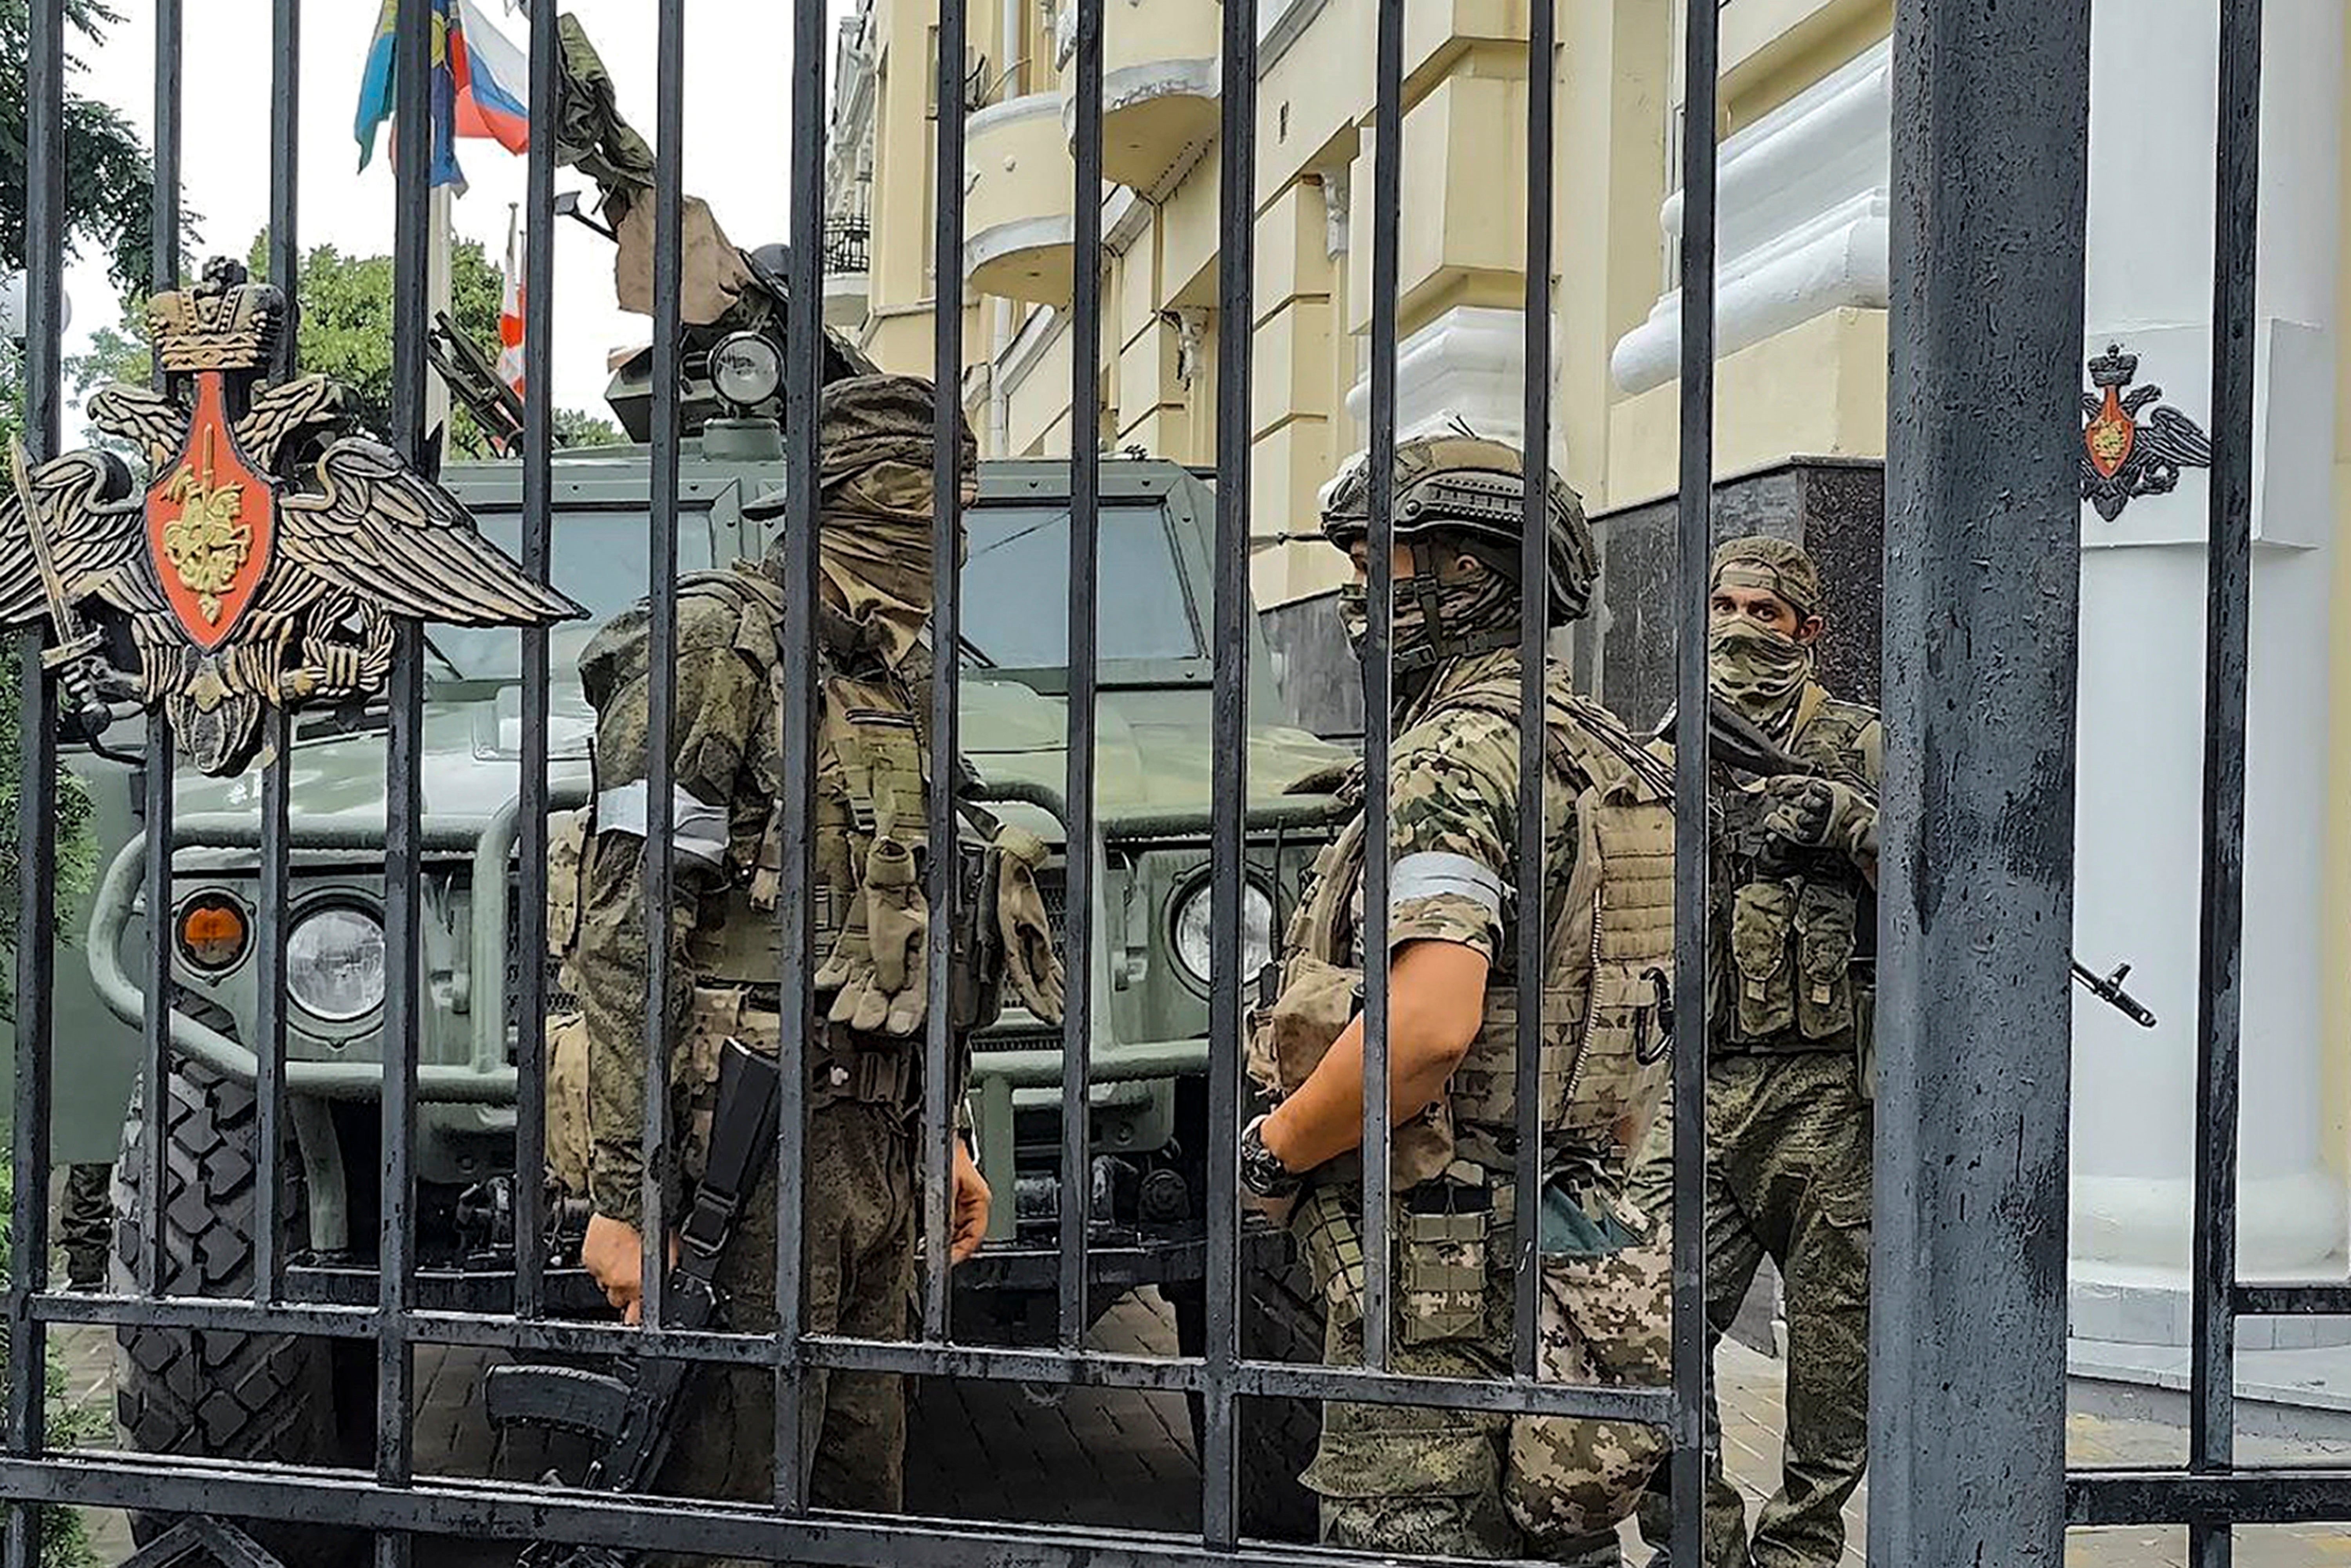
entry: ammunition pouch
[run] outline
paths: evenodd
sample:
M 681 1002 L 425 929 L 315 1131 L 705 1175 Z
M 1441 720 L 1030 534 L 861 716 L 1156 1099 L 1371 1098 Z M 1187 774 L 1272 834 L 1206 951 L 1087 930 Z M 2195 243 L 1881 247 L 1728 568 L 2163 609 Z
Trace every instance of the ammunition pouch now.
M 1396 1266 L 1394 1304 L 1399 1343 L 1419 1345 L 1481 1336 L 1487 1328 L 1489 1270 L 1510 1240 L 1510 1186 L 1493 1183 L 1482 1167 L 1456 1160 L 1440 1176 L 1403 1187 L 1392 1196 L 1390 1234 Z M 1343 1323 L 1360 1322 L 1364 1309 L 1363 1194 L 1356 1180 L 1333 1180 L 1319 1173 L 1293 1221 L 1294 1232 L 1326 1312 Z
M 1834 1049 L 1855 1043 L 1871 998 L 1861 953 L 1862 899 L 1845 876 L 1834 874 L 1750 880 L 1733 891 L 1722 975 L 1730 993 L 1720 1013 L 1729 1027 L 1724 1044 L 1729 1050 L 1798 1051 Z
M 1410 1346 L 1479 1335 L 1485 1326 L 1487 1275 L 1497 1218 L 1493 1193 L 1479 1167 L 1457 1161 L 1444 1176 L 1422 1183 L 1401 1195 L 1396 1234 L 1401 1342 Z

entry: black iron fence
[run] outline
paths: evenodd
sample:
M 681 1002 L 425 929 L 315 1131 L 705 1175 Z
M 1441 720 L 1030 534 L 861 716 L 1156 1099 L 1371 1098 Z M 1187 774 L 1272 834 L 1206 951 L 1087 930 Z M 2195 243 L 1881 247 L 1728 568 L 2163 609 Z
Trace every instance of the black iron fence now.
M 291 1288 L 278 1165 L 287 1138 L 288 855 L 296 847 L 282 716 L 262 780 L 256 930 L 256 1251 L 248 1299 L 174 1294 L 165 1285 L 162 1228 L 142 1238 L 140 1289 L 68 1296 L 47 1276 L 57 683 L 26 638 L 6 1568 L 40 1559 L 37 1511 L 68 1501 L 195 1520 L 329 1521 L 375 1532 L 377 1563 L 396 1565 L 420 1536 L 546 1540 L 823 1563 L 959 1564 L 978 1550 L 1042 1565 L 1319 1562 L 1325 1552 L 1243 1539 L 1235 1431 L 1240 1402 L 1277 1396 L 1583 1416 L 1668 1426 L 1679 1562 L 1698 1562 L 1703 1470 L 1704 727 L 1686 727 L 1677 808 L 1674 1338 L 1670 1387 L 1573 1387 L 1538 1376 L 1536 1249 L 1518 1256 L 1510 1373 L 1489 1382 L 1390 1372 L 1390 1105 L 1364 1099 L 1365 1365 L 1313 1366 L 1243 1354 L 1236 1149 L 1242 1087 L 1252 335 L 1219 334 L 1213 623 L 1215 798 L 1204 1349 L 1173 1358 L 1085 1350 L 1090 1249 L 1085 1205 L 1060 1206 L 1059 1333 L 1048 1348 L 959 1343 L 949 1332 L 950 1035 L 935 1007 L 925 1043 L 920 1331 L 904 1343 L 809 1333 L 798 1249 L 781 1248 L 768 1336 L 671 1327 L 660 1239 L 671 1228 L 656 1184 L 643 1232 L 645 1328 L 551 1315 L 538 1185 L 516 1185 L 508 1311 L 471 1311 L 420 1293 L 415 1160 L 420 1108 L 443 1092 L 421 1072 L 423 644 L 399 632 L 387 699 L 381 1093 L 373 1301 L 329 1300 Z M 2226 1563 L 2230 1524 L 2351 1515 L 2351 1474 L 2253 1472 L 2230 1463 L 2231 1326 L 2237 1314 L 2351 1312 L 2351 1289 L 2237 1282 L 2232 1255 L 2259 5 L 2224 3 L 2194 1423 L 2185 1470 L 2064 1474 L 2065 977 L 2058 945 L 2071 908 L 2074 391 L 2058 368 L 2080 342 L 2087 1 L 2002 7 L 1992 0 L 1901 0 L 1892 425 L 1886 554 L 1890 745 L 1879 1033 L 1875 1558 L 1891 1563 L 2055 1562 L 2066 1523 L 2164 1519 L 2193 1527 L 2200 1565 Z M 800 1408 L 826 1369 L 1172 1391 L 1201 1405 L 1201 1531 L 1190 1537 L 986 1521 L 855 1516 L 810 1509 Z M 419 1346 L 680 1359 L 772 1370 L 778 1468 L 769 1504 L 583 1493 L 419 1474 L 413 1416 Z M 368 1346 L 373 1361 L 374 1441 L 360 1469 L 53 1450 L 38 1374 L 49 1325 L 287 1333 Z M 1384 840 L 1405 6 L 1379 5 L 1373 131 L 1370 600 L 1364 676 L 1370 839 Z M 823 273 L 847 262 L 812 177 L 793 184 L 785 418 L 786 776 L 812 789 L 817 404 Z M 651 434 L 653 733 L 674 722 L 680 437 L 683 0 L 659 0 Z M 1678 698 L 1701 712 L 1712 460 L 1715 162 L 1710 138 L 1684 149 Z M 59 450 L 65 0 L 31 0 L 27 440 L 40 457 Z M 1256 0 L 1225 0 L 1217 308 L 1227 322 L 1253 320 L 1258 18 Z M 1073 407 L 1097 407 L 1102 344 L 1102 0 L 1076 0 Z M 1076 442 L 1070 528 L 1068 843 L 1095 840 L 1096 580 L 1101 456 Z M 1556 10 L 1531 7 L 1525 444 L 1549 448 Z M 1096 864 L 1070 855 L 1064 927 L 1069 997 L 1062 1035 L 1061 1192 L 1089 1190 Z M 393 446 L 416 461 L 425 450 L 427 160 L 402 159 L 397 174 Z M 1519 886 L 1540 885 L 1545 618 L 1540 487 L 1528 486 Z M 1545 930 L 1529 900 L 1520 927 L 1517 1236 L 1532 1237 L 1543 1142 L 1535 1093 Z M 518 886 L 544 886 L 549 858 L 549 639 L 524 633 Z M 275 276 L 292 278 L 300 0 L 275 0 L 270 218 Z M 181 0 L 158 0 L 156 287 L 177 287 Z M 513 965 L 518 1171 L 541 1168 L 549 977 L 540 963 Z M 555 148 L 538 135 L 529 152 L 527 382 L 550 379 Z M 814 966 L 810 814 L 794 814 L 780 869 L 786 1019 L 809 1019 Z M 794 7 L 790 137 L 778 172 L 822 168 L 826 6 Z M 152 720 L 146 747 L 147 908 L 172 907 L 174 736 Z M 549 580 L 553 503 L 550 402 L 526 402 L 522 567 Z M 953 841 L 959 681 L 944 660 L 931 693 L 932 842 Z M 785 1111 L 774 1152 L 781 1213 L 808 1198 L 799 1033 L 782 1039 Z M 169 1009 L 147 1009 L 146 1191 L 163 1192 L 167 1082 L 175 1059 Z M 649 747 L 649 908 L 669 907 L 674 837 L 669 751 Z M 401 124 L 425 123 L 432 8 L 402 6 L 397 29 Z M 1716 120 L 1716 7 L 1694 6 L 1685 41 L 1688 124 Z M 935 559 L 954 560 L 953 397 L 940 398 Z M 961 106 L 966 0 L 940 0 L 938 102 Z M 958 298 L 963 183 L 941 180 L 939 298 Z M 1365 1056 L 1371 1082 L 1389 1071 L 1386 962 L 1366 977 Z M 670 1051 L 647 1040 L 648 1159 L 665 1147 Z M 1366 952 L 1384 956 L 1387 862 L 1365 866 Z M 941 856 L 927 890 L 936 930 L 973 915 Z M 963 315 L 935 313 L 937 382 L 959 385 Z M 531 101 L 559 94 L 552 27 L 532 30 Z M 935 119 L 936 168 L 965 167 L 966 112 Z M 152 998 L 171 993 L 172 944 L 160 917 L 146 975 Z M 935 583 L 935 642 L 956 645 L 956 575 Z M 546 951 L 546 910 L 517 900 L 518 956 Z M 668 993 L 666 946 L 648 953 L 647 996 Z M 931 994 L 948 994 L 948 947 L 931 944 Z M 1998 713 L 1950 695 L 2002 681 Z M 209 1523 L 182 1543 L 227 1552 Z M 2015 727 L 2041 720 L 2041 745 L 2014 745 Z

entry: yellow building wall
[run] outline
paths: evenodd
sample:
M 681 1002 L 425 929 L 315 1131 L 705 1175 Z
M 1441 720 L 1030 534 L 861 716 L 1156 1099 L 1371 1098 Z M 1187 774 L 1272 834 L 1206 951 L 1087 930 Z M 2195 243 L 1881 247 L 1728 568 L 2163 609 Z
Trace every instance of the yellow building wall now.
M 1886 317 L 1884 311 L 1849 308 L 1828 312 L 1718 361 L 1714 470 L 1719 477 L 1748 472 L 1793 455 L 1884 457 L 1886 409 Z M 1679 384 L 1667 383 L 1618 402 L 1613 415 L 1605 505 L 1610 508 L 1656 497 L 1677 489 Z
M 1611 411 L 1620 396 L 1610 377 L 1609 358 L 1618 340 L 1644 319 L 1656 297 L 1664 273 L 1657 215 L 1666 194 L 1667 133 L 1673 36 L 1667 9 L 1648 0 L 1607 0 L 1562 7 L 1556 106 L 1560 134 L 1554 168 L 1555 371 L 1554 423 L 1562 474 L 1594 510 L 1609 496 Z

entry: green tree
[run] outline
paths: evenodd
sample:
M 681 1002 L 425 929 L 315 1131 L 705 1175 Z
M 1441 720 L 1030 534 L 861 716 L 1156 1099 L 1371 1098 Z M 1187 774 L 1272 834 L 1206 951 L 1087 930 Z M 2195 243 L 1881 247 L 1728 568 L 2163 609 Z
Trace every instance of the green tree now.
M 611 420 L 577 410 L 557 408 L 552 416 L 554 445 L 559 448 L 602 447 L 627 444 L 627 437 Z
M 386 431 L 392 424 L 392 345 L 398 329 L 410 324 L 395 323 L 392 303 L 393 262 L 389 256 L 350 256 L 329 245 L 311 248 L 302 258 L 300 276 L 293 290 L 299 302 L 298 357 L 302 372 L 324 374 L 349 387 L 358 399 L 360 423 L 373 431 Z M 502 290 L 501 276 L 479 242 L 459 239 L 453 244 L 450 256 L 450 317 L 461 335 L 477 345 L 496 344 Z M 452 457 L 480 457 L 491 455 L 486 437 L 466 410 L 453 404 L 444 451 Z M 267 277 L 267 235 L 256 235 L 247 263 L 255 277 Z
M 146 287 L 152 275 L 153 167 L 147 150 L 120 111 L 69 91 L 65 95 L 65 217 L 68 246 L 97 245 L 109 254 L 111 277 L 125 291 Z M 21 270 L 26 245 L 28 132 L 26 76 L 19 65 L 29 54 L 27 0 L 0 0 L 0 57 L 12 66 L 0 75 L 0 266 Z M 104 0 L 64 0 L 70 28 L 92 46 L 102 42 L 103 30 L 121 18 Z M 81 63 L 68 56 L 68 77 L 79 73 Z

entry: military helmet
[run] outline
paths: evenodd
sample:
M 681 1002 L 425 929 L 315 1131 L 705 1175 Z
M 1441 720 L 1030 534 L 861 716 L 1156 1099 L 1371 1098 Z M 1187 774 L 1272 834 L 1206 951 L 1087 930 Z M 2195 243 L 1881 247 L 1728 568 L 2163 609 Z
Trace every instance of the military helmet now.
M 1519 578 L 1524 522 L 1523 461 L 1520 450 L 1510 444 L 1458 429 L 1405 440 L 1396 446 L 1393 513 L 1395 541 L 1414 545 L 1448 540 L 1515 581 Z M 1550 624 L 1565 624 L 1584 615 L 1597 573 L 1596 551 L 1578 497 L 1556 474 L 1547 474 Z M 1325 536 L 1343 549 L 1368 537 L 1370 510 L 1369 459 L 1357 463 L 1332 487 L 1324 502 L 1322 526 Z

